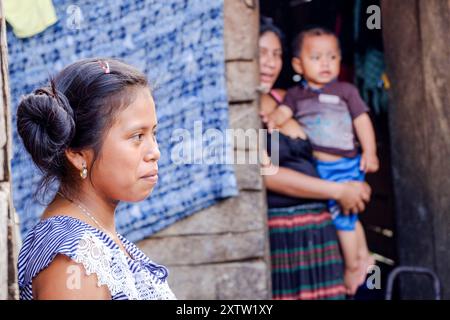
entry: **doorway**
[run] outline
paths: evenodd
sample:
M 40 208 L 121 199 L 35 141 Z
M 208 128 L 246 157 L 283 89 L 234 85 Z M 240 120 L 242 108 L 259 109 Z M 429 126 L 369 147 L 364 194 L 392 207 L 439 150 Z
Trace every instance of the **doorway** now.
M 260 15 L 271 19 L 283 32 L 285 37 L 284 42 L 283 69 L 275 87 L 285 89 L 296 85 L 294 73 L 290 63 L 292 57 L 291 42 L 300 31 L 311 26 L 321 26 L 334 31 L 339 38 L 342 52 L 342 65 L 339 79 L 356 85 L 371 111 L 370 114 L 375 128 L 377 141 L 377 150 L 380 161 L 380 169 L 377 173 L 368 175 L 366 179 L 373 191 L 371 201 L 365 212 L 359 215 L 364 226 L 369 247 L 374 254 L 381 272 L 381 290 L 370 290 L 366 286 L 362 286 L 356 295 L 355 299 L 383 299 L 384 295 L 385 282 L 389 273 L 397 264 L 397 258 L 395 234 L 395 212 L 394 193 L 391 168 L 391 151 L 388 115 L 389 106 L 387 95 L 390 84 L 385 72 L 383 40 L 381 29 L 368 29 L 366 22 L 369 16 L 365 10 L 370 6 L 380 7 L 380 0 L 300 0 L 282 1 L 260 0 Z

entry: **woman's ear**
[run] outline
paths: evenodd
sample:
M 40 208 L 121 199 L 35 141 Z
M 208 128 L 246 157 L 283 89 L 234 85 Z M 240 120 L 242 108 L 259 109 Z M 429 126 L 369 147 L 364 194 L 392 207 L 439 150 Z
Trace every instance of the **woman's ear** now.
M 294 70 L 297 74 L 303 74 L 303 69 L 301 61 L 301 59 L 297 57 L 293 57 L 291 63 Z
M 87 150 L 77 151 L 70 149 L 65 149 L 65 154 L 69 162 L 79 171 L 80 171 L 85 167 L 90 167 L 91 159 L 92 161 L 92 156 L 91 152 Z

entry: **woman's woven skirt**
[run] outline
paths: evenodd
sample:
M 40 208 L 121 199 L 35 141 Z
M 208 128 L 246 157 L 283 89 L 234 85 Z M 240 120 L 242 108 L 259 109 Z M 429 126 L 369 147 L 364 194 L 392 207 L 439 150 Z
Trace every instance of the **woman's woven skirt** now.
M 325 204 L 319 203 L 308 204 L 285 208 L 275 208 L 269 209 L 268 216 L 272 270 L 272 283 L 273 299 L 345 299 L 345 288 L 343 282 L 343 263 L 340 252 L 335 228 Z

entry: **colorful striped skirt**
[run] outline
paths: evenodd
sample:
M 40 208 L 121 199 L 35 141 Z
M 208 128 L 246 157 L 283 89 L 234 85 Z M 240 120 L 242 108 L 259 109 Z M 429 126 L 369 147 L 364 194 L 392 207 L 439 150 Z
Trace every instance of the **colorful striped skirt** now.
M 272 271 L 272 283 L 273 299 L 301 300 L 320 299 L 345 299 L 345 288 L 343 282 L 343 263 L 340 252 L 335 228 L 325 204 L 317 203 L 308 204 L 285 208 L 269 208 L 268 217 Z

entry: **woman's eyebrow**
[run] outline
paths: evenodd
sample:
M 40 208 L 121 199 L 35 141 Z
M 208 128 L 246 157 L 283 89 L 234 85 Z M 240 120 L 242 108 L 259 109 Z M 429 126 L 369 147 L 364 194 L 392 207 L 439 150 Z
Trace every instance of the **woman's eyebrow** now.
M 150 126 L 143 124 L 134 124 L 136 125 L 131 125 L 125 129 L 127 130 L 125 131 L 130 132 L 140 130 L 146 130 L 150 128 Z M 158 124 L 154 124 L 151 128 L 153 130 L 155 130 Z
M 128 132 L 131 132 L 140 130 L 144 129 L 145 130 L 149 128 L 149 126 L 140 124 L 136 124 L 138 125 L 132 125 L 126 128 L 127 133 Z

